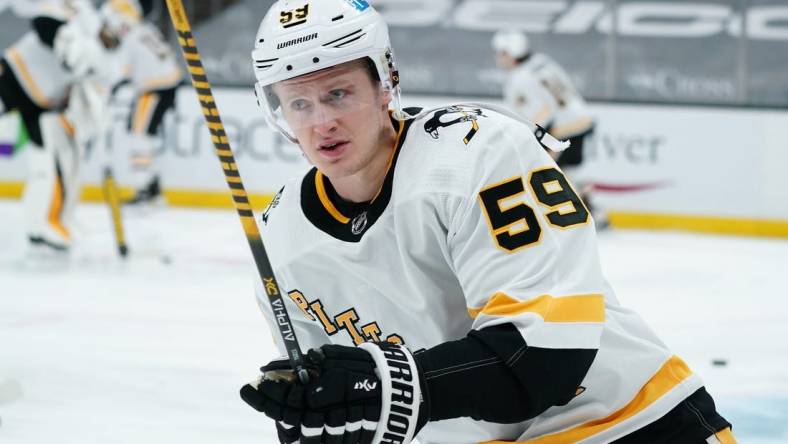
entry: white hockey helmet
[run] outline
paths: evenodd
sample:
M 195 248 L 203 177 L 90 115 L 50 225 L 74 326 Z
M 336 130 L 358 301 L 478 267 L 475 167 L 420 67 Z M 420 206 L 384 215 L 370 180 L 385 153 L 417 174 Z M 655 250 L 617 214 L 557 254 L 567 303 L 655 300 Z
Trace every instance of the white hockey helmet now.
M 492 42 L 492 46 L 495 51 L 505 53 L 515 59 L 520 59 L 528 55 L 531 49 L 528 38 L 525 34 L 519 31 L 511 30 L 503 30 L 497 32 L 494 36 Z
M 252 53 L 253 67 L 256 79 L 255 90 L 259 104 L 269 124 L 295 143 L 295 134 L 284 119 L 279 102 L 271 89 L 275 83 L 359 59 L 369 58 L 374 66 L 382 88 L 391 92 L 394 111 L 399 117 L 399 78 L 389 38 L 388 28 L 379 13 L 364 0 L 278 0 L 269 10 L 260 23 Z
M 101 9 L 101 15 L 106 26 L 111 32 L 118 36 L 123 36 L 132 28 L 141 22 L 143 16 L 143 12 L 142 8 L 137 0 L 106 0 Z

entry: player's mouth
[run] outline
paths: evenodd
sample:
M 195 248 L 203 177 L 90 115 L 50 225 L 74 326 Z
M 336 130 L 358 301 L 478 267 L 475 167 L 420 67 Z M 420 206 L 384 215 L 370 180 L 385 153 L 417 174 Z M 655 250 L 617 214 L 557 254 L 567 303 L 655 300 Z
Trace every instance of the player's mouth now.
M 322 155 L 329 158 L 334 158 L 338 157 L 344 153 L 349 145 L 348 141 L 333 140 L 331 141 L 324 142 L 319 145 L 318 152 Z

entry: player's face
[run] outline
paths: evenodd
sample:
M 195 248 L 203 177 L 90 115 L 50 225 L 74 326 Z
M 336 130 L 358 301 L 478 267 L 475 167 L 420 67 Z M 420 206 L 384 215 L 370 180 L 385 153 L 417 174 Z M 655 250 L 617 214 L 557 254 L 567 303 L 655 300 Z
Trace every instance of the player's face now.
M 501 68 L 506 69 L 510 69 L 516 66 L 517 61 L 507 53 L 502 51 L 497 51 L 495 56 L 497 64 Z
M 379 82 L 373 81 L 363 62 L 354 61 L 276 84 L 274 90 L 280 104 L 283 117 L 294 134 L 304 153 L 312 164 L 331 179 L 341 178 L 359 173 L 380 155 L 383 125 L 391 126 L 387 110 L 390 94 L 382 89 Z
M 100 30 L 99 35 L 100 40 L 106 49 L 112 50 L 116 49 L 119 45 L 121 36 L 116 34 L 110 29 L 108 25 L 104 24 Z

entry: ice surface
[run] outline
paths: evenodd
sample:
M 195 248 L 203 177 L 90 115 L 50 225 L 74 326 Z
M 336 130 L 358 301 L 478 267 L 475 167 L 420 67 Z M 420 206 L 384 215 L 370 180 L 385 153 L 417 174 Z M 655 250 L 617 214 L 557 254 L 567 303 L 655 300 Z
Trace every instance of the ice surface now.
M 92 444 L 123 443 L 276 443 L 272 423 L 240 401 L 237 392 L 274 353 L 271 338 L 252 294 L 253 264 L 238 219 L 232 211 L 163 210 L 125 215 L 132 257 L 124 262 L 115 257 L 108 210 L 100 205 L 79 207 L 80 243 L 69 263 L 60 266 L 21 261 L 24 246 L 19 203 L 0 200 L 0 376 L 19 382 L 24 396 L 19 400 L 0 405 L 0 442 L 5 444 L 32 443 Z M 788 245 L 787 241 L 694 235 L 669 232 L 611 231 L 599 236 L 604 268 L 622 303 L 638 310 L 668 344 L 704 378 L 742 443 L 788 443 Z M 726 366 L 712 366 L 712 360 L 725 360 Z

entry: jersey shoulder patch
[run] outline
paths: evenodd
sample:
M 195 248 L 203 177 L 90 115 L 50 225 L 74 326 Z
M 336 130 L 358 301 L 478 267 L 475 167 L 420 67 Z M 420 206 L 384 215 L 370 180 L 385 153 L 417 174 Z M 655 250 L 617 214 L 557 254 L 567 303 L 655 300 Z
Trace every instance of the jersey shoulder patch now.
M 432 109 L 423 119 L 422 129 L 434 140 L 440 140 L 444 138 L 458 137 L 465 145 L 469 144 L 479 130 L 480 120 L 484 118 L 488 117 L 488 111 L 480 107 L 475 107 L 460 105 L 453 105 L 445 107 Z
M 411 133 L 419 133 L 421 141 L 434 142 L 455 151 L 474 151 L 490 149 L 500 144 L 505 135 L 523 130 L 530 131 L 525 123 L 516 117 L 509 111 L 491 104 L 486 106 L 482 103 L 467 103 L 431 108 L 422 112 L 412 126 Z

